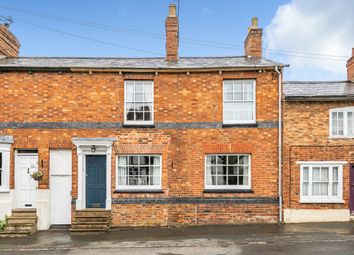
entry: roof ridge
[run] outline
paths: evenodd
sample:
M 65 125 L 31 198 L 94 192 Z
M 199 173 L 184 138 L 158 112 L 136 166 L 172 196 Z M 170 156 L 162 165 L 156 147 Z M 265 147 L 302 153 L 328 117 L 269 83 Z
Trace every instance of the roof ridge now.
M 345 80 L 336 80 L 334 81 L 285 81 L 282 83 L 287 84 L 314 84 L 331 83 L 351 83 L 351 81 Z

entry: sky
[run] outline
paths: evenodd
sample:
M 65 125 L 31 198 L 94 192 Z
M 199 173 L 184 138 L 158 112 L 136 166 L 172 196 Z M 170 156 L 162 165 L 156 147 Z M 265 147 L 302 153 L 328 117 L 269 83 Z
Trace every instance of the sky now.
M 346 80 L 346 60 L 351 56 L 351 49 L 354 45 L 354 0 L 251 0 L 179 0 L 180 43 L 179 56 L 240 56 L 244 54 L 243 45 L 252 17 L 257 16 L 259 20 L 259 26 L 263 28 L 263 39 L 264 57 L 289 65 L 284 74 L 284 80 Z M 14 23 L 9 27 L 21 43 L 20 56 L 46 56 L 113 57 L 163 57 L 165 53 L 165 19 L 168 13 L 168 4 L 179 2 L 176 0 L 60 0 L 55 1 L 41 0 L 0 0 L 0 16 L 5 17 L 12 16 Z

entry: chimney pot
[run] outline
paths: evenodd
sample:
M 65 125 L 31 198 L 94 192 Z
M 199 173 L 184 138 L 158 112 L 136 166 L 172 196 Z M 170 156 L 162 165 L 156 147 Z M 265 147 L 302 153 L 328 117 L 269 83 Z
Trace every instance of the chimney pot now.
M 174 4 L 170 4 L 169 7 L 169 17 L 176 17 L 176 5 Z
M 258 28 L 258 17 L 253 17 L 251 21 L 252 26 L 250 27 L 254 28 Z

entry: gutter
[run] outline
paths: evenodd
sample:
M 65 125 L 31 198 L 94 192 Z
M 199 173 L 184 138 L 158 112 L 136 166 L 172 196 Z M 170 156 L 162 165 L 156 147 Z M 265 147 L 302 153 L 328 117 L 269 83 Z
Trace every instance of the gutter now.
M 282 76 L 281 69 L 279 70 L 278 66 L 275 66 L 275 70 L 278 75 L 278 189 L 279 217 L 279 221 L 278 219 L 279 224 L 282 224 L 283 220 L 283 216 L 282 193 L 282 141 Z

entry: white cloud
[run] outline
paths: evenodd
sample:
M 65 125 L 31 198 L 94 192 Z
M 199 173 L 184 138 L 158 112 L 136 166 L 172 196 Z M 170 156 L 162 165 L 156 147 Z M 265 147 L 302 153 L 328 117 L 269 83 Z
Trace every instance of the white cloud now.
M 325 55 L 344 56 L 349 57 L 351 53 L 351 48 L 354 47 L 354 0 L 292 0 L 291 3 L 280 6 L 270 24 L 265 30 L 265 36 L 267 49 L 286 50 L 296 52 L 316 53 Z M 302 58 L 294 56 L 283 56 L 278 59 L 291 65 L 288 69 L 286 79 L 294 80 L 307 79 L 315 80 L 338 79 L 346 79 L 346 72 L 345 61 L 329 61 L 324 59 L 306 58 Z M 269 54 L 274 59 L 275 55 Z
M 203 12 L 208 14 L 212 12 L 211 9 L 207 8 L 209 7 L 204 6 L 203 8 L 202 6 L 202 10 Z

